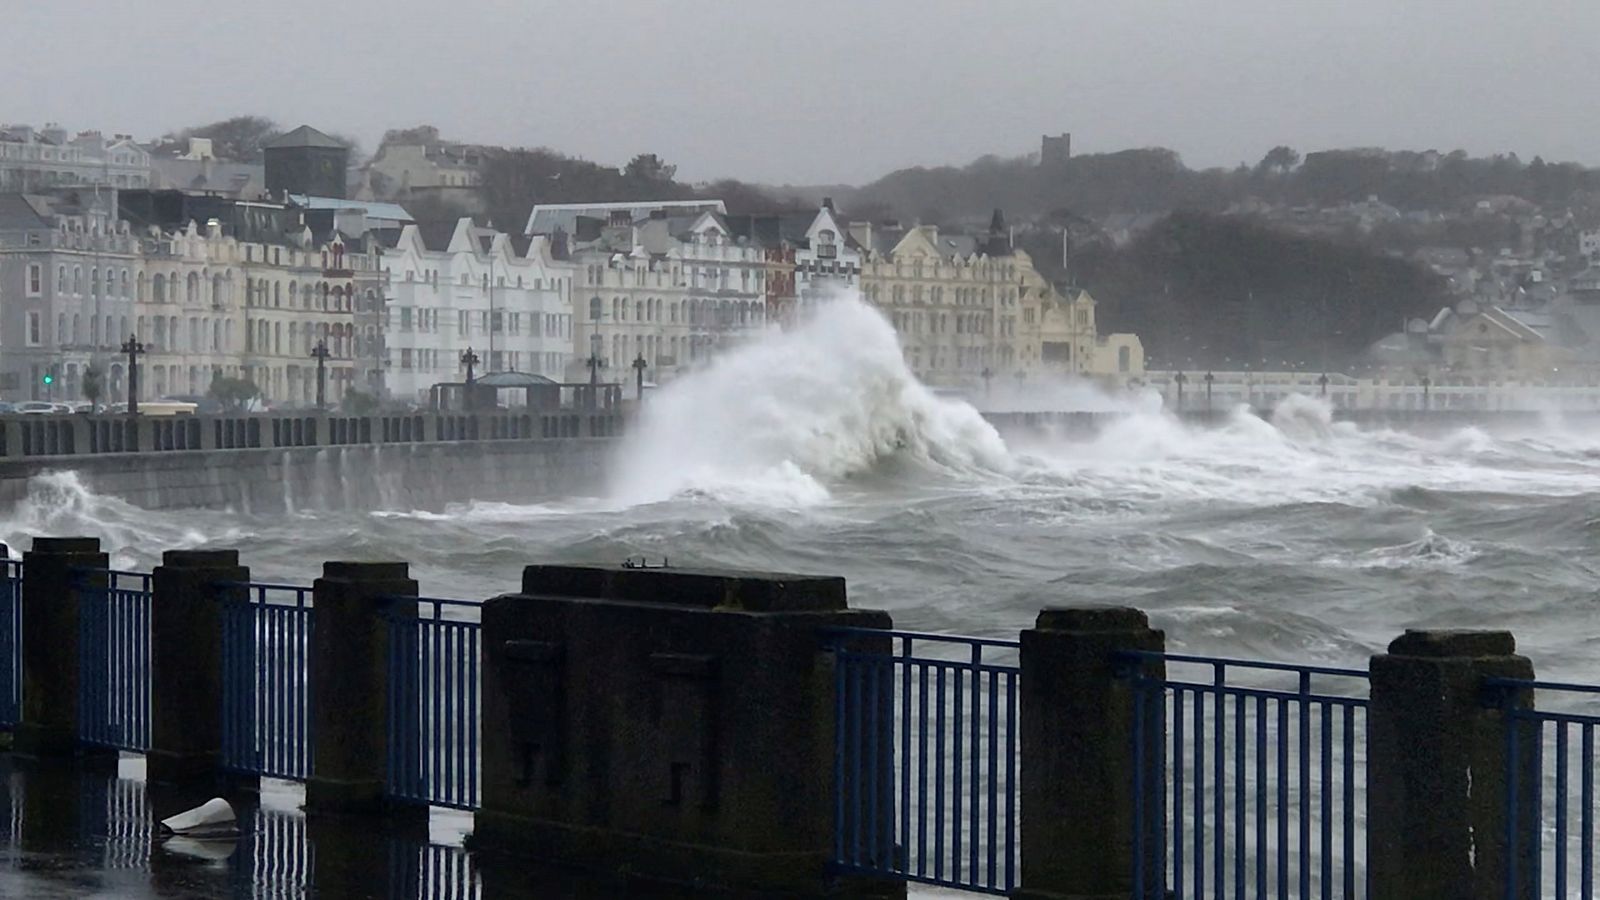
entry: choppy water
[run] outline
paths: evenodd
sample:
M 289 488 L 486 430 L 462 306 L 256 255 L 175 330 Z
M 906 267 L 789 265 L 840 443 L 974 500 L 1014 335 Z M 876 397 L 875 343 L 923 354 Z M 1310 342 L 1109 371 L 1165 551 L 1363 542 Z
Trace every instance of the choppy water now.
M 1001 440 L 969 406 L 929 394 L 905 371 L 887 324 L 862 307 L 843 302 L 803 329 L 766 340 L 662 391 L 633 435 L 607 494 L 532 507 L 482 501 L 437 514 L 410 511 L 316 512 L 264 519 L 222 511 L 151 513 L 86 493 L 70 475 L 49 476 L 0 526 L 0 536 L 20 546 L 24 535 L 86 533 L 103 537 L 122 565 L 148 567 L 162 547 L 237 546 L 260 578 L 308 580 L 322 558 L 408 559 L 426 594 L 479 597 L 516 588 L 521 567 L 535 561 L 615 561 L 641 554 L 688 564 L 844 574 L 855 604 L 890 609 L 901 627 L 1006 635 L 1028 625 L 1043 604 L 1118 603 L 1146 608 L 1175 648 L 1258 657 L 1357 664 L 1407 626 L 1511 628 L 1543 675 L 1599 678 L 1600 434 L 1551 423 L 1516 433 L 1468 429 L 1425 436 L 1329 423 L 1328 411 L 1310 398 L 1284 403 L 1271 423 L 1239 411 L 1223 428 L 1191 429 L 1142 402 L 1128 402 L 1129 417 L 1091 440 Z

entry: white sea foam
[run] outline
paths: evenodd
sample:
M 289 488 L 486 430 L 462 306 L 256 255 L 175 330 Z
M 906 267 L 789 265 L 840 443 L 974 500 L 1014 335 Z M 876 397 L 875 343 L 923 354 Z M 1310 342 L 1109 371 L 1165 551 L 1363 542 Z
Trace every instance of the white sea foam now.
M 29 479 L 27 497 L 16 505 L 0 523 L 0 536 L 16 554 L 25 550 L 34 536 L 87 536 L 100 538 L 103 548 L 112 555 L 113 566 L 126 564 L 133 550 L 183 549 L 204 545 L 211 537 L 198 528 L 192 517 L 152 514 L 120 499 L 93 492 L 74 471 L 62 470 L 43 473 Z M 238 527 L 228 527 L 217 538 L 237 538 L 243 534 Z
M 614 496 L 633 504 L 694 494 L 774 506 L 805 506 L 825 501 L 836 484 L 894 462 L 950 474 L 1003 473 L 1013 468 L 1012 456 L 993 428 L 969 404 L 937 396 L 916 379 L 903 359 L 894 330 L 882 316 L 852 296 L 830 301 L 792 330 L 771 329 L 750 343 L 721 355 L 706 368 L 675 381 L 648 400 L 642 418 L 626 439 L 614 483 Z

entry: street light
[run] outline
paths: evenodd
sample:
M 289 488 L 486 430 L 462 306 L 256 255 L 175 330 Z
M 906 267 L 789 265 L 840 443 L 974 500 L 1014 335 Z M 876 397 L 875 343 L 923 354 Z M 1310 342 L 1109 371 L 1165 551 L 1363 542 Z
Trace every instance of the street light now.
M 1322 373 L 1317 381 L 1319 386 L 1321 396 L 1326 397 L 1327 393 L 1327 387 L 1329 383 L 1329 379 L 1326 373 Z
M 636 382 L 637 398 L 642 404 L 644 378 L 646 369 L 648 364 L 641 351 L 632 364 L 636 372 Z
M 590 341 L 591 351 L 586 363 L 590 370 L 590 384 L 592 388 L 598 384 L 598 369 L 605 365 L 600 356 L 602 340 L 598 333 L 592 333 Z
M 1213 373 L 1208 370 L 1204 377 L 1206 396 L 1206 409 L 1208 413 L 1212 411 L 1212 400 L 1213 384 L 1215 377 Z
M 326 346 L 325 341 L 319 340 L 309 355 L 316 360 L 317 369 L 316 406 L 319 412 L 326 411 L 325 387 L 326 383 L 326 360 L 332 355 Z
M 147 351 L 145 345 L 137 339 L 137 335 L 130 335 L 129 339 L 121 344 L 121 351 L 128 356 L 128 391 L 127 412 L 131 415 L 138 415 L 138 370 L 137 357 Z
M 464 408 L 470 412 L 475 406 L 475 381 L 474 368 L 481 360 L 470 345 L 460 356 L 460 361 L 466 371 Z
M 1174 383 L 1176 384 L 1177 398 L 1177 408 L 1181 413 L 1184 405 L 1184 387 L 1188 379 L 1184 372 L 1180 371 L 1174 376 Z

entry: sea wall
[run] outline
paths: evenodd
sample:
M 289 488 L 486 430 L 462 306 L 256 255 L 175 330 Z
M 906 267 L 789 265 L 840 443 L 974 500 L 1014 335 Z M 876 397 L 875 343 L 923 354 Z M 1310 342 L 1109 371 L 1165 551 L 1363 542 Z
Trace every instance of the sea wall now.
M 28 497 L 30 479 L 54 471 L 73 471 L 91 491 L 149 509 L 226 508 L 256 515 L 310 509 L 440 509 L 448 503 L 482 499 L 531 502 L 597 490 L 616 441 L 611 438 L 568 438 L 525 441 L 494 441 L 108 454 L 58 459 L 0 460 L 0 509 L 10 508 Z
M 1363 428 L 1387 428 L 1414 431 L 1446 430 L 1466 427 L 1533 428 L 1555 424 L 1592 426 L 1600 421 L 1600 411 L 1556 411 L 1433 409 L 1353 409 L 1331 408 L 1329 412 L 1333 421 L 1349 422 Z M 1038 433 L 1065 436 L 1092 436 L 1111 424 L 1127 417 L 1130 413 L 1119 411 L 989 411 L 982 414 L 1002 435 Z M 1234 407 L 1213 409 L 1189 409 L 1168 412 L 1190 425 L 1208 427 L 1225 425 L 1235 416 Z M 1277 412 L 1269 408 L 1255 408 L 1250 412 L 1263 419 L 1271 421 Z

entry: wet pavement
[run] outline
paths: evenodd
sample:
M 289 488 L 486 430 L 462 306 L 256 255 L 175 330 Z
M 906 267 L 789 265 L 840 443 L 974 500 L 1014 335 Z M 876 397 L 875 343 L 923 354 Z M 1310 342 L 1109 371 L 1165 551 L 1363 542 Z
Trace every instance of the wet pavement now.
M 164 900 L 325 897 L 380 898 L 482 898 L 482 883 L 471 856 L 460 847 L 460 838 L 470 819 L 459 814 L 437 816 L 425 833 L 386 832 L 369 822 L 318 821 L 311 823 L 297 810 L 302 797 L 298 786 L 267 782 L 259 795 L 231 795 L 239 816 L 240 834 L 236 840 L 206 841 L 158 837 L 156 821 L 208 798 L 166 794 L 145 784 L 141 758 L 104 759 L 90 765 L 37 764 L 5 755 L 0 764 L 0 898 L 160 898 Z
M 298 784 L 267 781 L 258 792 L 226 792 L 239 817 L 240 835 L 236 840 L 208 841 L 158 837 L 156 822 L 208 800 L 213 792 L 179 794 L 146 784 L 142 757 L 105 757 L 89 762 L 43 764 L 0 753 L 0 898 L 54 899 L 101 898 L 174 900 L 332 898 L 479 900 L 526 897 L 595 900 L 625 897 L 647 900 L 685 900 L 713 896 L 702 890 L 649 888 L 577 877 L 571 873 L 544 871 L 525 860 L 487 861 L 464 850 L 461 843 L 471 827 L 470 814 L 434 809 L 425 825 L 388 830 L 371 820 L 308 819 L 298 810 L 304 796 Z M 913 888 L 912 897 L 948 896 Z

